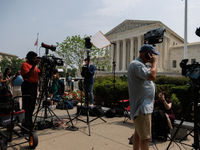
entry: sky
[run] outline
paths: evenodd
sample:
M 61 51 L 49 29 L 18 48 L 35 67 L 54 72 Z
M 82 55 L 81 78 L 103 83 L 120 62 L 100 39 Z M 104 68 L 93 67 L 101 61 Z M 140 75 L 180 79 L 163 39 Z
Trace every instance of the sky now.
M 37 33 L 39 33 L 38 44 L 40 48 L 42 42 L 51 45 L 56 45 L 56 42 L 62 43 L 68 36 L 80 35 L 82 38 L 85 35 L 93 35 L 100 31 L 105 34 L 112 29 L 127 19 L 134 20 L 149 20 L 160 21 L 171 29 L 183 38 L 184 38 L 184 22 L 185 0 L 0 0 L 0 52 L 7 53 L 19 56 L 19 58 L 24 58 L 29 51 L 36 51 L 37 46 L 34 46 L 37 38 Z M 197 27 L 200 27 L 200 0 L 188 0 L 188 36 L 187 38 L 189 43 L 200 41 L 200 37 L 196 36 L 195 32 Z M 45 53 L 45 49 L 41 48 L 39 53 Z

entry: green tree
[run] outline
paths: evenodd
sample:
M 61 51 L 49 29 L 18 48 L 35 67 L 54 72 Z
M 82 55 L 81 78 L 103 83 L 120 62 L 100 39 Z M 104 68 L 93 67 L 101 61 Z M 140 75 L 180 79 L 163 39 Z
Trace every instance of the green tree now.
M 3 56 L 1 62 L 1 66 L 0 64 L 1 68 L 1 71 L 4 72 L 5 68 L 10 66 L 10 62 L 11 63 L 5 56 Z
M 57 49 L 56 53 L 61 57 L 63 58 L 63 61 L 73 69 L 78 67 L 78 70 L 81 71 L 81 67 L 83 66 L 84 57 L 85 59 L 87 56 L 87 50 L 85 47 L 85 38 L 86 36 L 83 38 L 80 37 L 80 35 L 76 35 L 71 37 L 68 36 L 62 43 L 58 43 L 57 41 Z M 110 68 L 109 63 L 108 64 L 110 57 L 109 59 L 108 51 L 105 49 L 99 49 L 92 46 L 92 48 L 90 50 L 91 61 L 95 66 L 98 65 L 99 67 L 104 66 L 109 69 Z M 104 57 L 103 59 L 98 59 L 101 58 Z
M 10 67 L 12 71 L 12 74 L 14 74 L 19 70 L 21 70 L 21 66 L 24 61 L 22 60 L 24 59 L 21 59 L 13 57 L 12 59 L 11 57 L 11 63 Z
M 71 73 L 69 74 L 73 77 L 75 77 L 75 73 L 77 70 L 77 68 L 72 68 L 74 69 L 67 69 L 67 73 Z
M 4 55 L 1 61 L 1 71 L 4 72 L 5 68 L 8 67 L 10 68 L 12 72 L 11 71 L 11 75 L 13 75 L 19 70 L 21 70 L 21 66 L 24 61 L 22 61 L 24 60 L 19 58 L 13 57 L 9 60 L 10 59 L 7 59 Z

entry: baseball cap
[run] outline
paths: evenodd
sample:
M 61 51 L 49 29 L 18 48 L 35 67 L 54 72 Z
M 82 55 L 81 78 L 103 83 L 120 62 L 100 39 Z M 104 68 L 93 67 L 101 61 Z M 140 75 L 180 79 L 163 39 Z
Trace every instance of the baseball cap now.
M 151 51 L 156 55 L 160 55 L 160 53 L 156 51 L 154 47 L 153 46 L 148 44 L 144 44 L 141 48 L 139 52 L 142 52 Z

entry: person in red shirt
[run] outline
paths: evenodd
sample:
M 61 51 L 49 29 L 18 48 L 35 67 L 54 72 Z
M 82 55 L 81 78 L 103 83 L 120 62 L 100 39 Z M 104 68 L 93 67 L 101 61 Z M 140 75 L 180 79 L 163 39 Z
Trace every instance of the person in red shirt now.
M 21 87 L 22 93 L 22 95 L 28 95 L 32 96 L 32 98 L 28 97 L 23 97 L 22 100 L 22 107 L 25 111 L 25 120 L 22 125 L 28 129 L 30 129 L 32 122 L 32 115 L 35 108 L 35 106 L 37 95 L 37 89 L 38 79 L 42 74 L 43 68 L 42 66 L 40 71 L 37 66 L 35 66 L 39 64 L 41 60 L 39 59 L 37 59 L 37 53 L 33 52 L 34 51 L 29 51 L 26 57 L 27 61 L 22 64 L 21 69 L 21 74 L 24 80 Z

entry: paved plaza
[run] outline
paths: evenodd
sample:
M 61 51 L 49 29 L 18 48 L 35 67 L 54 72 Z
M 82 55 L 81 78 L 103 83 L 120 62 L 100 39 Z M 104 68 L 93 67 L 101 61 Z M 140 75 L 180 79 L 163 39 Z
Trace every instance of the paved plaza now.
M 101 117 L 106 120 L 106 123 L 100 119 L 96 119 L 96 120 L 90 123 L 90 130 L 91 136 L 89 136 L 89 129 L 87 124 L 81 121 L 73 120 L 74 125 L 80 129 L 77 131 L 72 131 L 66 130 L 66 125 L 60 126 L 54 129 L 36 130 L 38 137 L 39 143 L 36 149 L 41 150 L 132 150 L 132 145 L 129 144 L 128 138 L 130 138 L 134 131 L 134 123 L 130 120 L 123 124 L 123 117 L 117 117 L 111 118 Z M 157 150 L 156 149 L 162 150 L 166 149 L 170 141 L 156 140 L 154 145 L 151 141 L 149 144 L 150 146 L 150 150 Z M 66 110 L 54 109 L 55 114 L 61 119 L 66 120 L 68 117 Z M 8 150 L 25 150 L 30 149 L 28 142 L 23 144 L 8 148 Z M 76 107 L 68 112 L 73 119 L 76 113 L 77 109 Z M 21 139 L 14 140 L 10 143 L 7 145 L 16 144 L 25 141 L 23 138 Z M 176 150 L 181 149 L 173 142 L 169 149 L 172 150 Z M 188 139 L 184 142 L 190 145 L 193 143 L 193 138 L 190 136 L 188 136 Z M 179 144 L 182 149 L 192 149 L 192 147 L 187 146 Z M 80 116 L 80 119 L 86 120 L 87 116 Z M 91 121 L 94 117 L 89 116 L 89 118 Z M 72 123 L 67 123 L 70 125 Z

